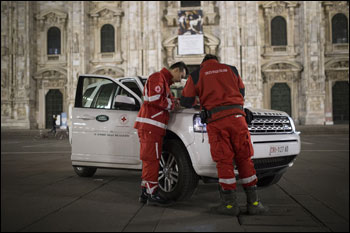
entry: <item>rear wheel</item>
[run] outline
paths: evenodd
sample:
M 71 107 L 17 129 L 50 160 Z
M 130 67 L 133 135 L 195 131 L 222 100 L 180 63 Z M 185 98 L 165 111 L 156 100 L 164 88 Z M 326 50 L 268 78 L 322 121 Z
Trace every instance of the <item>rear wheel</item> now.
M 189 199 L 192 195 L 198 184 L 199 178 L 193 169 L 192 164 L 186 149 L 180 141 L 176 140 L 166 140 L 163 146 L 163 150 L 162 155 L 160 162 L 159 176 L 158 180 L 160 189 L 162 194 L 169 199 L 176 200 L 182 200 Z
M 78 166 L 73 166 L 74 170 L 76 173 L 78 175 L 82 177 L 92 177 L 95 173 L 97 169 L 96 167 L 92 167 Z

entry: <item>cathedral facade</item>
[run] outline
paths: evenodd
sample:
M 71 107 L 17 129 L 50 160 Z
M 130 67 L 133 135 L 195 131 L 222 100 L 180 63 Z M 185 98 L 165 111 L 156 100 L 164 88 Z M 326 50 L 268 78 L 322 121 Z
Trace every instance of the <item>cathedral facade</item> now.
M 205 53 L 216 54 L 221 62 L 236 66 L 246 87 L 246 102 L 253 107 L 287 111 L 297 124 L 327 124 L 348 123 L 349 119 L 349 3 L 345 1 L 153 1 L 61 1 L 1 1 L 1 126 L 12 128 L 48 128 L 51 124 L 52 114 L 66 112 L 70 118 L 74 106 L 75 90 L 79 74 L 96 74 L 114 77 L 133 76 L 147 76 L 178 61 L 183 61 L 193 70 L 199 66 Z M 180 11 L 200 11 L 203 31 L 203 54 L 188 54 L 184 55 L 179 53 L 179 15 Z

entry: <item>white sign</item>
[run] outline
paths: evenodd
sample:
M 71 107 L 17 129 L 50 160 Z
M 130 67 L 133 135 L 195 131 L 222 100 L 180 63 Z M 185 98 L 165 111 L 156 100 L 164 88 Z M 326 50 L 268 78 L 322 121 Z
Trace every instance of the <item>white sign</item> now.
M 63 129 L 66 129 L 67 127 L 67 113 L 63 112 L 61 114 L 61 127 L 59 128 Z
M 178 54 L 180 55 L 199 54 L 203 54 L 204 52 L 204 38 L 203 34 L 199 34 L 201 35 L 190 35 L 178 36 Z

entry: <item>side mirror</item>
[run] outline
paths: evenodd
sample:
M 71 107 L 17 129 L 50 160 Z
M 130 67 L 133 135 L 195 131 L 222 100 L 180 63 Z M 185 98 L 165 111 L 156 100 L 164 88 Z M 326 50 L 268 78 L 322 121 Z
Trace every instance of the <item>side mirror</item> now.
M 134 98 L 121 95 L 117 95 L 114 100 L 114 107 L 119 110 L 123 110 L 134 111 L 141 109 L 140 108 L 136 103 Z

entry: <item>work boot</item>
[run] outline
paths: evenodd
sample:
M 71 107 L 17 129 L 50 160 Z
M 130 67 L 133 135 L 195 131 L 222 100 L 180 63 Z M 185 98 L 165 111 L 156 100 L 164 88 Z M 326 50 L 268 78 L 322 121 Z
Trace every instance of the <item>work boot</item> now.
M 147 205 L 155 206 L 166 207 L 172 205 L 173 203 L 172 201 L 167 199 L 163 197 L 159 194 L 158 190 L 156 190 L 152 195 L 148 194 Z
M 218 206 L 212 208 L 212 211 L 221 214 L 234 216 L 238 216 L 240 211 L 239 207 L 236 200 L 236 190 L 223 190 L 221 186 L 222 185 L 219 185 L 219 189 L 221 204 Z
M 148 196 L 146 187 L 142 187 L 141 195 L 139 197 L 139 202 L 145 204 L 147 203 Z
M 268 211 L 268 208 L 263 206 L 258 197 L 257 190 L 257 186 L 255 185 L 256 186 L 246 187 L 244 188 L 247 198 L 247 210 L 248 214 L 253 215 L 257 215 L 262 214 Z

